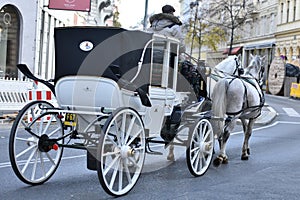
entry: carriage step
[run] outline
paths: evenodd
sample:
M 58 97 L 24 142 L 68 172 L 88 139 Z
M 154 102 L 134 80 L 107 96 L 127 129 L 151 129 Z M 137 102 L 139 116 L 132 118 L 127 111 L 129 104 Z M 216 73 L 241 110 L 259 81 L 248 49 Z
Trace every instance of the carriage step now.
M 150 144 L 151 143 L 157 143 L 164 144 L 164 141 L 158 140 L 153 138 L 156 138 L 154 137 L 150 137 L 146 139 L 146 153 L 154 155 L 163 155 L 163 154 L 162 152 L 154 151 L 151 149 Z

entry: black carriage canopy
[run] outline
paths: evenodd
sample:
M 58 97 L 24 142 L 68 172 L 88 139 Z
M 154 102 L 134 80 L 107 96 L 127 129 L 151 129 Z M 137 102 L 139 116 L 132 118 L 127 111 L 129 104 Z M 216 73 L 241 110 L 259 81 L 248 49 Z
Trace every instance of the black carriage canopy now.
M 55 37 L 55 83 L 62 77 L 72 75 L 85 75 L 106 77 L 114 80 L 120 84 L 120 78 L 129 82 L 136 75 L 138 68 L 138 64 L 141 58 L 143 50 L 146 45 L 152 38 L 153 34 L 140 31 L 130 31 L 125 29 L 112 27 L 61 27 L 55 29 L 54 35 Z M 150 75 L 151 49 L 151 45 L 149 45 L 145 53 L 143 60 L 143 65 L 139 74 L 133 83 L 138 87 L 144 86 L 149 83 Z

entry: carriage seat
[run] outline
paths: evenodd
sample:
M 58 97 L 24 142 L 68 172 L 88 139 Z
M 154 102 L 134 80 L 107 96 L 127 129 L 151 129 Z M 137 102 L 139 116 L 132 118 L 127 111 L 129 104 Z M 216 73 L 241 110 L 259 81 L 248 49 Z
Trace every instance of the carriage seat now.
M 117 108 L 123 105 L 120 88 L 114 80 L 107 78 L 96 76 L 86 76 L 82 75 L 80 76 L 66 76 L 58 80 L 55 86 L 56 97 L 59 105 L 65 109 L 77 110 L 88 111 L 100 111 L 101 107 L 110 108 Z

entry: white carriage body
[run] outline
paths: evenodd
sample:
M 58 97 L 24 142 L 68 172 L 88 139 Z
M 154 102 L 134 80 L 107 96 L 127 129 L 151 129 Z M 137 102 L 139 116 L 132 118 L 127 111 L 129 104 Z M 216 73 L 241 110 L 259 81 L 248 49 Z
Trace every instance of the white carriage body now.
M 144 50 L 140 61 L 142 64 L 145 50 L 150 47 L 152 49 L 151 54 L 150 72 L 149 77 L 150 83 L 144 83 L 148 85 L 148 97 L 151 103 L 151 107 L 143 106 L 141 100 L 136 91 L 132 91 L 120 87 L 116 81 L 109 78 L 99 76 L 75 75 L 65 76 L 59 79 L 55 85 L 55 90 L 59 107 L 74 113 L 79 112 L 84 119 L 78 121 L 79 127 L 86 127 L 88 121 L 92 121 L 94 117 L 88 113 L 100 113 L 101 109 L 112 110 L 122 107 L 130 107 L 136 110 L 142 118 L 145 127 L 151 135 L 155 135 L 159 134 L 164 122 L 164 118 L 171 115 L 174 106 L 180 104 L 183 99 L 184 93 L 176 92 L 178 64 L 178 57 L 179 41 L 173 38 L 153 34 L 152 39 L 144 46 Z M 137 68 L 137 73 L 134 78 L 138 77 L 141 70 Z M 160 61 L 154 61 L 156 55 Z M 139 67 L 150 67 L 145 65 Z M 133 82 L 133 80 L 128 81 Z

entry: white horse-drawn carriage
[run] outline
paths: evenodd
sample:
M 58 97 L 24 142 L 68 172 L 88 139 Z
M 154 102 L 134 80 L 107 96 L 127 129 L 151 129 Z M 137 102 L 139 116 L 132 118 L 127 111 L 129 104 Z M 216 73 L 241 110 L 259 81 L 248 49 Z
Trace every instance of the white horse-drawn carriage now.
M 48 180 L 55 172 L 60 162 L 64 148 L 73 148 L 87 150 L 87 167 L 92 170 L 97 170 L 100 183 L 106 192 L 115 196 L 121 196 L 129 192 L 135 185 L 142 171 L 146 153 L 152 153 L 149 144 L 155 143 L 187 146 L 186 158 L 189 171 L 195 176 L 202 176 L 209 167 L 213 156 L 214 136 L 209 118 L 211 106 L 210 99 L 199 97 L 179 72 L 178 65 L 178 54 L 179 42 L 175 39 L 170 38 L 140 31 L 130 31 L 118 28 L 72 27 L 55 29 L 55 78 L 51 82 L 39 79 L 33 75 L 23 63 L 17 66 L 28 78 L 45 83 L 55 95 L 58 105 L 54 105 L 46 101 L 40 100 L 30 102 L 20 111 L 12 127 L 9 147 L 11 164 L 15 173 L 21 181 L 33 185 L 41 184 Z M 173 137 L 184 128 L 188 128 L 188 136 L 186 140 L 173 141 Z

